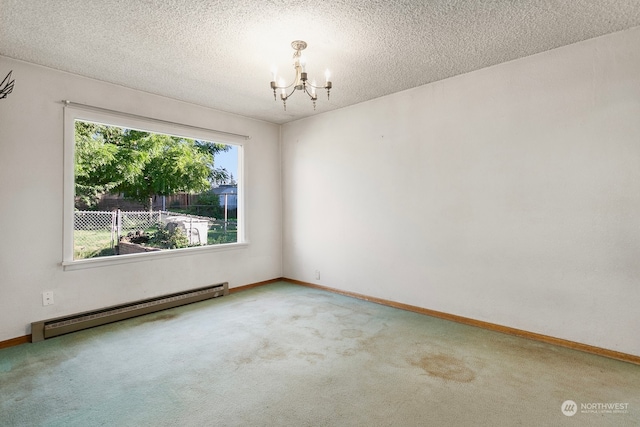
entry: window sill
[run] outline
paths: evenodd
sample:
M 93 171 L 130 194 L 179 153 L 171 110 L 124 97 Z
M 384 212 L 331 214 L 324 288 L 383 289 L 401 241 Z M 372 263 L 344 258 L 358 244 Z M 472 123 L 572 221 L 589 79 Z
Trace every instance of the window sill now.
M 153 252 L 101 257 L 70 261 L 63 261 L 61 264 L 64 271 L 71 271 L 92 268 L 103 267 L 122 264 L 142 262 L 177 257 L 196 255 L 205 253 L 234 250 L 247 248 L 250 244 L 246 243 L 231 243 L 227 244 L 211 245 L 189 248 L 168 250 Z

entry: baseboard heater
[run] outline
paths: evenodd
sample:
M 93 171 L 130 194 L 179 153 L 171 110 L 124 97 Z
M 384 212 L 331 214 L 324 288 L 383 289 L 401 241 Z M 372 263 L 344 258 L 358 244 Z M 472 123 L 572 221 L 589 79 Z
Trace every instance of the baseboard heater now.
M 31 323 L 32 337 L 32 342 L 38 342 L 49 338 L 134 317 L 196 302 L 229 294 L 228 282 L 187 291 L 129 303 L 52 319 Z

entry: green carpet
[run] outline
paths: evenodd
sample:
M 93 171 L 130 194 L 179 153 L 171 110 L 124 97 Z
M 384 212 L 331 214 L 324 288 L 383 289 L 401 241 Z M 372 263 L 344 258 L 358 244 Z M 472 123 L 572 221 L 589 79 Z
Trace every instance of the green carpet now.
M 44 341 L 0 350 L 0 426 L 484 426 L 640 426 L 640 366 L 522 339 L 288 283 L 275 283 L 226 296 Z M 626 413 L 611 413 L 592 407 L 594 403 L 627 403 Z M 569 418 L 560 409 L 565 400 L 575 400 L 578 412 Z M 591 413 L 581 408 L 583 403 L 591 405 Z

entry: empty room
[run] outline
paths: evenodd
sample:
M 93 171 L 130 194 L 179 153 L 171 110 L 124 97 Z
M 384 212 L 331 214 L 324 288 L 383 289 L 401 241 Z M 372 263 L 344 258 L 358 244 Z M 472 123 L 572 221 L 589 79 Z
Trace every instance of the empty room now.
M 640 5 L 637 0 L 339 1 L 0 0 L 0 426 L 511 426 L 640 426 Z

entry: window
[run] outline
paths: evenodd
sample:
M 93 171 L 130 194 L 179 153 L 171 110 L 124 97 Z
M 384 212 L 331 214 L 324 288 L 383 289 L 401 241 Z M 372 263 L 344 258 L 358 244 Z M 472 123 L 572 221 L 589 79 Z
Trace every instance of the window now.
M 170 252 L 178 254 L 196 250 L 217 250 L 244 244 L 242 173 L 242 145 L 238 136 L 151 119 L 88 108 L 76 108 L 66 105 L 65 110 L 65 164 L 64 269 L 95 264 L 130 262 L 141 257 L 166 256 Z

